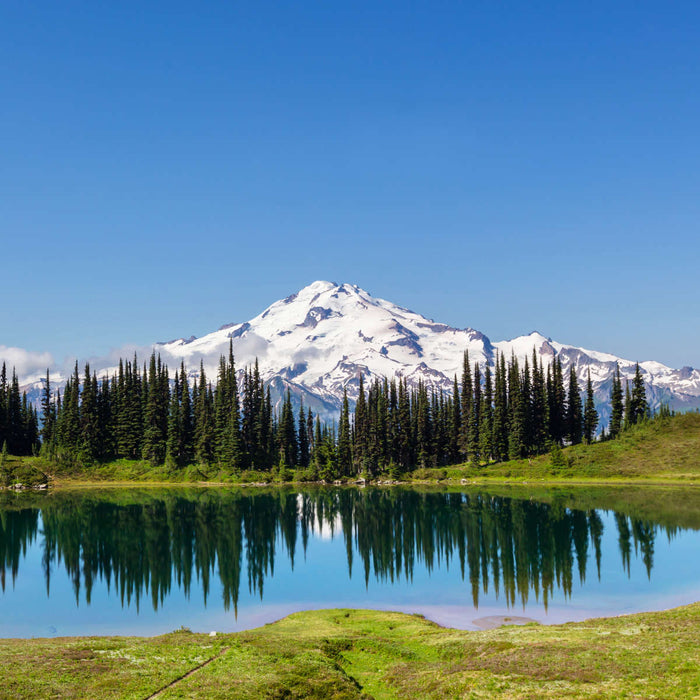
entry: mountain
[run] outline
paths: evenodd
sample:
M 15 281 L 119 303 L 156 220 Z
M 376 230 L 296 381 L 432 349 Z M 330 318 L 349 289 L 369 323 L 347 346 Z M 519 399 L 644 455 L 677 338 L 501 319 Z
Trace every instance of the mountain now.
M 493 342 L 481 332 L 470 328 L 460 329 L 436 322 L 391 302 L 376 298 L 355 285 L 317 281 L 286 298 L 276 302 L 250 321 L 226 325 L 208 335 L 157 343 L 153 347 L 173 370 L 182 360 L 192 375 L 198 374 L 201 360 L 208 376 L 215 381 L 219 357 L 227 352 L 231 341 L 239 371 L 258 360 L 262 377 L 270 384 L 275 401 L 279 401 L 288 388 L 296 403 L 300 401 L 325 418 L 337 417 L 345 387 L 352 402 L 357 398 L 360 374 L 368 383 L 375 377 L 403 377 L 412 386 L 422 380 L 426 385 L 451 392 L 455 375 L 460 376 L 464 351 L 469 350 L 470 363 L 478 362 L 483 371 L 486 362 L 492 366 L 499 352 L 508 359 L 514 354 L 522 364 L 526 356 L 531 360 L 533 349 L 546 367 L 555 357 L 561 358 L 565 372 L 573 363 L 583 390 L 589 369 L 602 422 L 607 423 L 612 376 L 618 363 L 624 381 L 634 376 L 635 362 L 604 353 L 558 343 L 537 332 L 510 340 Z M 640 362 L 651 406 L 666 402 L 673 408 L 684 410 L 700 406 L 700 371 L 692 368 L 672 369 L 657 362 Z M 41 383 L 35 381 L 30 387 L 34 396 L 38 394 Z M 103 374 L 112 372 L 114 368 L 97 366 Z
M 248 322 L 228 325 L 203 337 L 177 340 L 155 346 L 164 356 L 184 360 L 187 366 L 194 369 L 202 358 L 209 376 L 214 376 L 219 356 L 227 351 L 231 340 L 239 368 L 258 360 L 262 376 L 270 382 L 277 399 L 288 388 L 296 398 L 316 412 L 329 416 L 337 414 L 345 387 L 351 400 L 357 397 L 360 374 L 368 382 L 374 377 L 405 377 L 410 386 L 421 380 L 431 387 L 452 391 L 454 375 L 461 375 L 463 352 L 468 349 L 471 363 L 493 366 L 497 353 L 504 353 L 507 360 L 514 354 L 521 363 L 535 351 L 546 367 L 554 357 L 561 357 L 565 372 L 573 363 L 583 389 L 589 368 L 603 423 L 607 422 L 611 381 L 617 363 L 624 379 L 634 377 L 635 362 L 603 353 L 558 343 L 536 332 L 507 341 L 493 342 L 481 332 L 470 328 L 460 329 L 436 322 L 391 302 L 376 298 L 355 285 L 318 281 L 277 302 Z M 656 362 L 641 362 L 641 366 L 651 406 L 667 401 L 673 408 L 686 409 L 700 406 L 700 371 L 687 367 L 675 370 Z

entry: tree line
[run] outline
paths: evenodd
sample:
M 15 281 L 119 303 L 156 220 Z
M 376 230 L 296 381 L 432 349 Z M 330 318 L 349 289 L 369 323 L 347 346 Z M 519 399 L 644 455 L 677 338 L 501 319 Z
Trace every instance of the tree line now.
M 476 465 L 534 456 L 568 444 L 594 441 L 599 421 L 589 372 L 583 395 L 573 365 L 566 376 L 557 357 L 545 369 L 535 352 L 521 364 L 516 357 L 497 356 L 494 368 L 472 365 L 465 351 L 460 379 L 455 375 L 451 393 L 427 387 L 422 381 L 410 388 L 405 378 L 375 379 L 366 386 L 361 374 L 354 414 L 345 391 L 338 422 L 324 422 L 302 404 L 295 415 L 289 390 L 278 409 L 272 403 L 269 387 L 263 383 L 257 364 L 238 373 L 231 347 L 227 356 L 221 356 L 215 385 L 210 382 L 201 363 L 197 377 L 191 380 L 183 363 L 171 379 L 168 368 L 154 352 L 141 368 L 137 359 L 120 361 L 115 375 L 99 379 L 87 363 L 81 375 L 77 363 L 62 392 L 53 392 L 48 370 L 41 398 L 41 430 L 36 410 L 20 394 L 15 372 L 8 384 L 4 367 L 0 380 L 0 439 L 13 454 L 30 454 L 40 446 L 45 456 L 63 463 L 80 465 L 119 459 L 142 460 L 176 469 L 194 464 L 218 467 L 229 472 L 307 469 L 311 477 L 329 479 L 402 473 L 419 467 L 440 467 L 469 461 Z M 606 438 L 616 437 L 626 427 L 644 419 L 649 411 L 641 372 L 638 364 L 632 386 L 623 393 L 619 367 L 614 376 L 611 397 L 612 414 Z
M 36 453 L 40 447 L 39 428 L 39 419 L 36 408 L 27 400 L 26 392 L 20 393 L 19 381 L 14 367 L 10 379 L 4 361 L 0 373 L 0 446 L 3 452 L 16 455 L 30 455 Z

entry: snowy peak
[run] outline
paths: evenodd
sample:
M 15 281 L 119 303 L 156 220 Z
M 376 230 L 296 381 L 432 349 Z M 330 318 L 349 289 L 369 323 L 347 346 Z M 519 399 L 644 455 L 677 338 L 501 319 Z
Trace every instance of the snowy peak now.
M 536 361 L 546 367 L 557 357 L 566 372 L 574 366 L 582 388 L 590 372 L 602 416 L 605 423 L 612 378 L 619 365 L 623 380 L 632 378 L 636 363 L 609 354 L 559 343 L 537 331 L 508 340 L 493 343 L 482 332 L 469 328 L 460 329 L 434 321 L 408 309 L 374 296 L 354 284 L 317 281 L 274 303 L 249 321 L 228 324 L 201 338 L 191 337 L 153 345 L 172 369 L 183 361 L 194 376 L 202 362 L 209 378 L 215 380 L 220 355 L 227 354 L 231 342 L 239 371 L 258 360 L 261 374 L 278 400 L 288 389 L 296 400 L 327 418 L 336 416 L 345 390 L 352 402 L 357 397 L 360 377 L 367 383 L 374 378 L 403 378 L 411 387 L 420 383 L 451 393 L 454 377 L 461 374 L 464 351 L 468 351 L 471 365 L 478 362 L 482 370 L 502 354 L 508 362 L 513 355 L 523 367 L 526 358 L 531 365 L 534 351 Z M 678 408 L 700 407 L 700 371 L 687 367 L 677 370 L 649 360 L 640 364 L 652 405 L 665 401 Z M 111 371 L 105 362 L 103 372 Z
M 228 325 L 204 337 L 188 341 L 180 340 L 160 345 L 159 350 L 196 366 L 203 359 L 208 375 L 214 371 L 220 354 L 226 351 L 231 341 L 239 368 L 258 359 L 262 376 L 269 381 L 273 378 L 281 380 L 287 388 L 301 393 L 310 391 L 335 411 L 346 389 L 351 400 L 356 399 L 360 374 L 368 381 L 373 377 L 405 377 L 411 385 L 421 381 L 432 386 L 450 391 L 454 375 L 460 371 L 462 353 L 468 348 L 472 359 L 483 364 L 492 360 L 493 348 L 486 335 L 472 329 L 458 329 L 439 323 L 391 302 L 375 297 L 356 285 L 317 281 L 275 303 L 248 322 Z
M 163 344 L 159 349 L 195 367 L 202 358 L 208 374 L 213 375 L 219 355 L 226 352 L 231 341 L 239 367 L 248 365 L 258 358 L 262 376 L 282 392 L 288 389 L 299 399 L 327 407 L 329 415 L 336 412 L 345 390 L 352 401 L 357 397 L 360 375 L 368 382 L 373 378 L 405 378 L 409 385 L 423 384 L 451 392 L 453 379 L 461 373 L 463 353 L 468 350 L 471 364 L 478 362 L 482 370 L 488 363 L 491 367 L 500 353 L 509 361 L 513 355 L 523 365 L 526 359 L 531 364 L 534 352 L 537 362 L 547 367 L 555 357 L 560 359 L 566 372 L 574 365 L 582 387 L 590 372 L 604 419 L 611 380 L 618 364 L 624 379 L 632 377 L 635 363 L 612 355 L 559 343 L 537 331 L 509 340 L 492 343 L 486 335 L 472 328 L 458 329 L 432 320 L 391 302 L 375 297 L 357 285 L 317 280 L 293 294 L 274 303 L 249 322 L 228 325 L 202 338 Z M 683 407 L 700 405 L 700 372 L 689 368 L 674 370 L 657 363 L 640 363 L 652 402 L 669 401 L 674 405 Z

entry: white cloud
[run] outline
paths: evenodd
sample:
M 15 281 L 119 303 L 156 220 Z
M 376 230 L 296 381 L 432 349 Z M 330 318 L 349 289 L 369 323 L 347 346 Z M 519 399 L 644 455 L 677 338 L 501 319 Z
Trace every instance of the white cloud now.
M 5 362 L 9 373 L 13 372 L 11 371 L 14 366 L 21 383 L 25 378 L 45 373 L 47 369 L 53 369 L 55 366 L 55 361 L 52 355 L 48 352 L 42 352 L 30 351 L 20 348 L 0 345 L 0 363 Z

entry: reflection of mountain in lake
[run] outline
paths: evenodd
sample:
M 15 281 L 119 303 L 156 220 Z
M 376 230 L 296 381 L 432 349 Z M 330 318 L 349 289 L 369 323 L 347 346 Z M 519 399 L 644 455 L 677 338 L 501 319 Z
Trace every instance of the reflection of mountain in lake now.
M 510 605 L 534 595 L 546 605 L 556 587 L 569 597 L 575 579 L 586 580 L 592 561 L 596 576 L 600 577 L 602 522 L 599 509 L 567 507 L 556 499 L 551 503 L 478 493 L 422 492 L 397 488 L 388 490 L 318 489 L 298 493 L 288 490 L 253 492 L 210 490 L 121 491 L 98 493 L 58 493 L 28 501 L 0 500 L 0 580 L 4 591 L 8 571 L 14 581 L 28 545 L 39 537 L 43 548 L 43 567 L 48 595 L 57 569 L 63 567 L 71 580 L 77 604 L 82 591 L 89 604 L 94 581 L 102 579 L 119 594 L 122 604 L 138 606 L 142 597 L 149 594 L 155 610 L 175 585 L 189 594 L 195 576 L 207 600 L 213 575 L 221 578 L 225 607 L 237 608 L 242 575 L 247 577 L 248 589 L 262 597 L 266 578 L 274 576 L 275 559 L 280 548 L 293 564 L 300 546 L 305 554 L 312 535 L 342 537 L 350 577 L 359 565 L 368 586 L 373 575 L 380 580 L 412 579 L 416 567 L 434 568 L 459 566 L 462 578 L 469 581 L 475 606 L 481 592 L 492 590 Z M 656 534 L 662 529 L 670 538 L 677 528 L 631 517 L 621 511 L 614 513 L 623 568 L 629 572 L 631 558 L 638 553 L 651 576 Z

